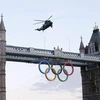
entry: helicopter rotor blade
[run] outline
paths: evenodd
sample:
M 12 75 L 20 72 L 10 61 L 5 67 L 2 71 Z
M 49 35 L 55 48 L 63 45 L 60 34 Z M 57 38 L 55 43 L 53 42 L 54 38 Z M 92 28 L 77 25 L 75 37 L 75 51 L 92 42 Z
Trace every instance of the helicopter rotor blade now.
M 33 20 L 35 21 L 39 21 L 44 22 L 46 20 Z
M 48 21 L 52 16 L 52 15 L 47 19 Z
M 34 23 L 33 25 L 39 24 L 44 22 L 43 20 L 42 22 Z

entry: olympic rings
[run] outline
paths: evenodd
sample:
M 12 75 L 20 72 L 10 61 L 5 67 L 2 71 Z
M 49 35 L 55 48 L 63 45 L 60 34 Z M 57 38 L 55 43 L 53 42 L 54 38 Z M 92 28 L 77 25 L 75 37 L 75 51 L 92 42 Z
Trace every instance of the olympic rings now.
M 57 75 L 61 73 L 62 71 L 62 66 L 60 64 L 60 69 L 57 73 L 54 71 L 53 65 L 50 66 L 53 68 L 53 69 L 51 69 L 54 74 Z
M 65 80 L 62 80 L 59 75 L 60 74 L 56 75 L 58 76 L 58 78 L 61 82 L 65 82 L 68 78 L 68 76 L 67 74 Z M 68 74 L 67 70 L 65 70 L 63 67 L 62 70 L 66 71 L 66 74 L 67 72 Z M 61 70 L 60 68 L 58 71 L 58 73 L 61 72 L 60 70 Z
M 71 65 L 72 71 L 70 74 L 66 73 L 66 71 L 64 70 L 63 71 L 65 74 L 69 76 L 73 74 L 74 70 L 74 69 L 73 65 L 69 62 L 65 62 L 64 66 L 62 67 L 65 69 L 66 64 L 67 65 Z
M 45 77 L 48 79 L 46 80 L 53 81 L 56 79 L 56 74 L 53 79 L 48 78 L 47 75 L 48 70 L 52 69 L 54 72 L 55 74 L 56 72 L 56 71 L 52 66 L 51 68 L 47 68 L 45 72 Z
M 65 62 L 65 63 L 62 68 L 62 65 L 60 65 L 60 69 L 56 72 L 56 71 L 53 66 L 52 64 L 50 67 L 50 63 L 46 60 L 42 60 L 39 64 L 38 66 L 39 70 L 42 74 L 45 74 L 46 79 L 50 81 L 54 81 L 56 78 L 56 74 L 58 78 L 61 82 L 63 82 L 67 81 L 68 77 L 69 76 L 73 74 L 74 70 L 74 69 L 73 65 L 69 62 Z M 42 71 L 40 67 L 41 64 L 45 64 L 44 63 L 48 65 L 48 67 L 45 71 L 45 72 Z M 66 65 L 70 65 L 72 69 L 71 73 L 68 73 L 66 69 L 65 68 Z M 52 79 L 48 78 L 48 76 L 47 75 L 50 70 L 53 72 L 54 76 Z M 61 72 L 62 73 L 62 69 L 63 71 L 66 76 L 66 77 L 63 81 L 60 77 Z
M 47 74 L 41 70 L 40 65 L 41 64 L 44 62 L 47 63 L 47 64 L 50 69 L 50 65 L 48 61 L 46 60 L 42 60 L 39 64 L 38 66 L 39 70 L 42 74 Z M 49 69 L 47 73 L 51 70 Z

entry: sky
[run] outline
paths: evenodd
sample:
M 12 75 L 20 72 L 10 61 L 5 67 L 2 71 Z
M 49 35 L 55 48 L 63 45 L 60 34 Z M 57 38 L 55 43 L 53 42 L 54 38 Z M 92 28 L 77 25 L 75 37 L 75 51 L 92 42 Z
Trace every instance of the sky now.
M 100 0 L 48 0 L 15 0 L 2 0 L 0 4 L 0 13 L 3 14 L 4 18 L 3 17 L 6 30 L 6 44 L 9 45 L 27 47 L 32 47 L 42 49 L 48 49 L 53 50 L 55 46 L 56 48 L 59 46 L 59 48 L 63 48 L 63 51 L 70 52 L 74 52 L 78 53 L 79 51 L 80 42 L 80 38 L 82 35 L 84 46 L 88 44 L 92 34 L 95 23 L 96 21 L 96 25 L 100 26 L 100 8 L 99 3 L 100 5 Z M 81 77 L 80 68 L 75 66 L 74 68 L 75 68 L 73 75 L 69 77 L 67 81 L 65 82 L 60 82 L 57 78 L 55 81 L 51 82 L 48 81 L 43 74 L 40 73 L 38 69 L 38 64 L 32 64 L 13 62 L 8 62 L 7 60 L 6 65 L 6 91 L 7 89 L 6 95 L 7 95 L 6 99 L 9 100 L 34 100 L 32 99 L 41 100 L 41 99 L 48 100 L 67 100 L 65 99 L 72 100 L 82 100 L 82 92 Z M 40 32 L 34 30 L 42 26 L 42 24 L 32 25 L 36 22 L 33 20 L 44 20 L 50 17 L 52 15 L 54 16 L 50 19 L 53 23 L 53 28 L 49 28 L 43 32 L 42 31 Z M 64 75 L 62 75 L 63 79 Z

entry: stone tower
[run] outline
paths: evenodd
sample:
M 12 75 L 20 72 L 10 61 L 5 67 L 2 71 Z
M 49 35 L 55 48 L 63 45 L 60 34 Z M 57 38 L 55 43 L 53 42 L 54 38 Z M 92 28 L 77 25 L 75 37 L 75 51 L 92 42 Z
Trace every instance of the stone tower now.
M 100 100 L 100 63 L 88 63 L 88 66 L 82 67 L 81 68 L 82 84 L 82 90 L 83 96 L 83 100 Z M 81 51 L 84 51 L 85 55 L 91 55 L 91 56 L 93 55 L 100 56 L 100 33 L 97 25 L 94 26 L 96 27 L 94 27 L 92 35 L 88 45 L 84 48 L 80 48 L 83 50 L 80 50 L 80 56 L 83 52 Z M 80 47 L 84 47 L 81 45 L 83 45 L 82 41 L 81 40 Z
M 6 32 L 5 27 L 3 21 L 3 15 L 1 15 L 0 29 L 0 100 L 6 100 L 6 90 L 5 77 L 5 71 L 6 57 Z

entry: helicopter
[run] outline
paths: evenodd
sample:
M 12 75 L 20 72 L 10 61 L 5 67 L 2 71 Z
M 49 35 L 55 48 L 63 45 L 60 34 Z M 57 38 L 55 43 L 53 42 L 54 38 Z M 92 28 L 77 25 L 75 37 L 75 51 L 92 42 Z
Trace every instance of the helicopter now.
M 51 16 L 46 20 L 34 20 L 37 21 L 41 21 L 37 23 L 34 24 L 44 23 L 42 27 L 35 29 L 35 30 L 39 31 L 43 31 L 50 27 L 52 28 L 53 26 L 53 22 L 50 20 L 49 19 L 53 16 Z

